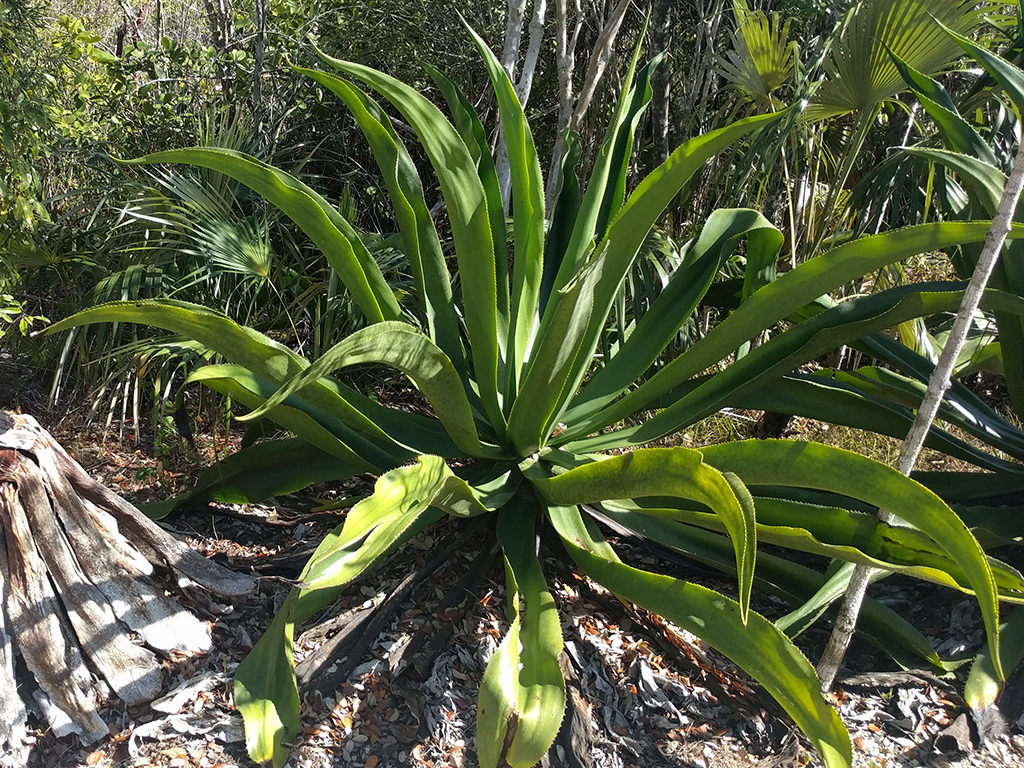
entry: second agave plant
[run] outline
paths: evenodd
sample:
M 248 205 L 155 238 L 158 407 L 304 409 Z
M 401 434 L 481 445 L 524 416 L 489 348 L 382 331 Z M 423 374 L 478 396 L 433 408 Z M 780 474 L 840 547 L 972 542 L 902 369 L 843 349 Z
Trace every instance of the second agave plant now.
M 536 542 L 545 528 L 577 567 L 624 600 L 635 602 L 699 636 L 751 674 L 780 702 L 830 768 L 851 765 L 851 744 L 839 717 L 822 696 L 811 664 L 780 629 L 750 608 L 751 589 L 782 584 L 799 604 L 825 583 L 825 574 L 758 552 L 759 541 L 896 570 L 976 595 L 998 671 L 998 602 L 1024 596 L 1020 574 L 988 557 L 967 527 L 933 492 L 885 466 L 849 452 L 808 443 L 764 440 L 703 448 L 636 448 L 685 427 L 832 348 L 915 317 L 957 307 L 962 287 L 901 288 L 826 309 L 815 300 L 847 282 L 912 254 L 985 238 L 987 222 L 938 223 L 849 242 L 776 278 L 774 268 L 783 235 L 755 210 L 718 210 L 703 223 L 665 287 L 640 319 L 626 324 L 608 356 L 594 356 L 638 252 L 657 219 L 704 162 L 779 117 L 749 118 L 684 143 L 630 192 L 625 188 L 634 129 L 651 96 L 650 79 L 658 59 L 638 69 L 636 54 L 592 173 L 582 191 L 572 171 L 580 140 L 568 136 L 558 199 L 547 212 L 537 150 L 514 90 L 494 54 L 473 34 L 495 90 L 512 177 L 510 236 L 484 130 L 468 99 L 441 72 L 429 71 L 448 104 L 451 120 L 419 92 L 379 71 L 321 55 L 329 71 L 297 70 L 340 97 L 367 138 L 395 207 L 395 220 L 415 284 L 415 320 L 407 318 L 352 225 L 325 199 L 292 176 L 236 151 L 202 148 L 160 152 L 138 161 L 187 163 L 220 171 L 246 184 L 281 209 L 320 247 L 370 323 L 310 363 L 282 345 L 199 306 L 166 301 L 103 304 L 57 324 L 53 330 L 99 321 L 145 322 L 198 340 L 228 361 L 200 369 L 193 378 L 252 407 L 251 419 L 270 419 L 297 437 L 260 443 L 231 457 L 192 496 L 246 498 L 292 490 L 325 477 L 378 474 L 375 488 L 320 545 L 271 626 L 236 673 L 235 703 L 244 715 L 250 755 L 282 765 L 298 732 L 299 712 L 292 647 L 295 626 L 332 603 L 347 585 L 445 517 L 489 516 L 506 565 L 509 627 L 480 682 L 475 751 L 483 768 L 532 766 L 542 758 L 557 734 L 565 704 L 560 623 Z M 729 559 L 739 599 L 623 562 L 598 525 L 608 519 L 666 546 Z M 739 308 L 674 360 L 651 368 L 699 306 L 721 265 L 742 249 L 745 271 Z M 330 376 L 335 370 L 366 363 L 384 364 L 404 373 L 432 407 L 428 417 L 381 405 Z M 454 253 L 446 253 L 412 157 L 384 109 L 353 80 L 378 93 L 401 114 L 432 164 L 447 214 Z M 898 641 L 926 656 L 933 651 L 898 618 L 876 605 L 875 624 L 901 628 Z M 898 525 L 884 526 L 862 510 L 876 506 L 897 512 Z M 753 350 L 748 343 L 772 327 L 778 332 Z M 830 508 L 813 503 L 812 493 L 829 493 Z

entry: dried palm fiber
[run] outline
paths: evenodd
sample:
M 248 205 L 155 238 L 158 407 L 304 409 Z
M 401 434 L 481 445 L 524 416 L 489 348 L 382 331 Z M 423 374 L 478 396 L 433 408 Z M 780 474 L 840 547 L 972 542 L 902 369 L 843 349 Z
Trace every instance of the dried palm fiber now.
M 253 590 L 254 580 L 209 561 L 169 534 L 116 494 L 93 480 L 31 416 L 0 412 L 0 756 L 0 764 L 14 765 L 24 758 L 24 728 L 28 710 L 34 704 L 60 736 L 76 732 L 83 743 L 93 743 L 109 733 L 97 710 L 106 689 L 131 706 L 151 701 L 162 692 L 160 657 L 173 658 L 208 652 L 211 646 L 210 626 L 176 603 L 152 577 L 169 574 L 180 590 L 202 589 L 223 599 L 235 600 Z M 19 679 L 31 676 L 31 683 L 17 686 Z M 25 662 L 20 675 L 17 655 Z

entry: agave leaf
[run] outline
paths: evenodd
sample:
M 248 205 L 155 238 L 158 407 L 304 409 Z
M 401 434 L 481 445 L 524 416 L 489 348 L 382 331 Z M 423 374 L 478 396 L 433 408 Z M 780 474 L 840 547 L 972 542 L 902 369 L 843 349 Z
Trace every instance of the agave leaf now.
M 292 590 L 268 630 L 236 670 L 234 698 L 245 724 L 247 749 L 251 758 L 258 762 L 271 761 L 276 768 L 283 766 L 288 757 L 291 743 L 297 734 L 299 709 L 292 650 L 294 625 L 307 618 L 334 599 L 342 587 L 365 571 L 396 546 L 438 519 L 438 514 L 425 514 L 428 503 L 390 510 L 379 519 L 365 515 L 351 515 L 321 543 L 299 578 L 306 577 L 306 586 Z M 405 470 L 403 478 L 415 487 L 419 465 L 395 470 L 388 475 Z M 319 572 L 310 570 L 315 561 L 328 571 L 330 578 L 310 581 Z
M 565 705 L 565 687 L 558 659 L 563 646 L 561 628 L 553 598 L 547 589 L 543 572 L 535 548 L 535 514 L 522 503 L 503 508 L 498 517 L 497 536 L 504 552 L 508 598 L 513 614 L 511 627 L 490 660 L 481 681 L 476 730 L 479 759 L 482 768 L 497 768 L 499 764 L 517 768 L 532 768 L 549 749 L 560 727 Z
M 258 762 L 270 760 L 279 768 L 288 757 L 288 744 L 295 736 L 298 724 L 297 695 L 292 654 L 293 627 L 330 603 L 344 586 L 369 569 L 386 554 L 447 513 L 461 516 L 481 514 L 489 510 L 466 482 L 455 476 L 438 456 L 420 456 L 415 464 L 398 468 L 378 477 L 373 494 L 352 507 L 343 523 L 326 536 L 299 575 L 300 588 L 293 589 L 270 629 L 236 671 L 235 698 L 244 719 L 250 756 Z
M 856 341 L 866 335 L 918 317 L 957 310 L 964 291 L 943 289 L 949 285 L 931 283 L 896 288 L 876 294 L 858 298 L 837 306 L 774 337 L 718 374 L 683 394 L 658 414 L 637 427 L 625 428 L 569 443 L 571 450 L 593 451 L 644 443 L 678 430 L 711 414 L 748 391 L 839 345 Z M 1019 313 L 1024 311 L 1024 300 L 998 291 L 988 291 L 983 299 L 983 306 L 996 306 Z M 577 428 L 557 437 L 559 441 L 570 441 L 583 428 Z M 605 411 L 612 412 L 617 404 Z
M 918 253 L 952 247 L 957 244 L 984 241 L 990 222 L 940 222 L 911 227 L 862 238 L 840 246 L 820 256 L 806 261 L 755 293 L 700 341 L 664 367 L 650 379 L 618 401 L 562 436 L 563 441 L 614 423 L 642 409 L 666 392 L 721 361 L 749 340 L 818 298 L 836 288 L 884 266 Z M 1009 236 L 1013 238 L 1024 236 L 1024 226 L 1014 225 Z
M 994 215 L 1006 183 L 1007 178 L 1005 174 L 988 161 L 959 152 L 933 148 L 913 147 L 903 150 L 908 154 L 924 158 L 955 172 L 960 180 L 974 197 L 980 202 L 984 211 L 990 215 Z
M 710 215 L 693 247 L 689 250 L 683 263 L 673 272 L 666 285 L 617 352 L 581 389 L 564 418 L 567 423 L 574 424 L 596 413 L 636 381 L 658 357 L 692 313 L 710 286 L 715 275 L 743 238 L 747 238 L 748 260 L 756 265 L 773 261 L 783 241 L 782 233 L 756 211 L 745 209 L 718 209 Z
M 404 245 L 404 252 L 409 261 L 432 338 L 461 372 L 463 366 L 463 353 L 452 296 L 451 283 L 438 235 L 424 197 L 421 181 L 411 157 L 387 116 L 374 101 L 343 79 L 316 70 L 295 68 L 299 72 L 309 77 L 335 93 L 347 106 L 366 138 L 387 186 Z
M 330 203 L 296 178 L 255 158 L 234 150 L 217 148 L 190 148 L 153 153 L 129 162 L 133 164 L 149 164 L 166 162 L 183 163 L 211 169 L 231 177 L 251 188 L 276 206 L 299 226 L 318 246 L 350 291 L 354 300 L 370 322 L 400 319 L 402 314 L 394 295 L 378 266 L 350 225 Z
M 301 391 L 335 369 L 365 363 L 384 363 L 405 373 L 433 407 L 438 417 L 459 448 L 471 456 L 481 456 L 481 448 L 470 404 L 457 371 L 446 355 L 423 334 L 405 323 L 385 322 L 370 326 L 354 333 L 328 350 L 311 366 L 292 378 L 261 406 L 240 420 L 250 420 L 262 416 L 293 394 Z
M 756 541 L 899 573 L 968 593 L 974 593 L 961 567 L 926 535 L 913 529 L 880 523 L 875 515 L 845 509 L 765 496 L 761 489 L 754 489 L 753 506 L 757 509 Z M 632 503 L 617 501 L 615 507 L 644 514 L 667 518 L 725 534 L 728 530 L 720 516 L 669 500 L 655 499 Z M 989 561 L 1001 596 L 1014 602 L 1024 602 L 1024 581 L 1016 570 L 990 557 Z
M 889 53 L 902 77 L 915 93 L 928 115 L 934 120 L 946 143 L 958 152 L 968 154 L 993 166 L 998 162 L 991 148 L 971 125 L 961 117 L 954 104 L 945 89 L 939 82 L 917 70 L 894 54 Z
M 960 382 L 955 380 L 945 395 L 941 418 L 959 425 L 969 432 L 989 442 L 1017 458 L 1024 459 L 1024 433 L 1003 418 Z M 886 398 L 895 399 L 895 389 L 914 393 L 914 400 L 903 402 L 913 407 L 922 397 L 935 364 L 883 334 L 870 334 L 859 342 L 874 356 L 912 375 L 917 381 L 898 376 L 891 371 L 870 373 L 870 369 L 860 369 L 858 386 L 867 387 L 866 378 L 879 378 L 884 381 Z
M 573 505 L 615 499 L 628 499 L 640 496 L 670 496 L 700 502 L 711 509 L 733 541 L 739 584 L 739 602 L 742 621 L 746 621 L 752 584 L 757 546 L 753 502 L 746 488 L 740 483 L 704 464 L 700 452 L 680 447 L 639 449 L 630 453 L 588 463 L 552 478 L 537 478 L 532 481 L 545 500 L 557 505 Z M 675 510 L 661 510 L 653 513 L 674 517 Z
M 509 417 L 509 436 L 522 455 L 530 455 L 543 445 L 588 369 L 606 319 L 620 287 L 647 233 L 681 187 L 707 159 L 767 122 L 778 119 L 780 115 L 767 115 L 743 120 L 685 143 L 639 184 L 612 223 L 606 236 L 592 258 L 557 296 L 553 295 L 545 312 L 535 352 L 530 361 L 520 393 Z
M 322 59 L 336 69 L 360 80 L 379 92 L 399 110 L 415 131 L 437 175 L 445 201 L 455 247 L 461 284 L 466 326 L 473 363 L 473 371 L 483 405 L 493 429 L 501 433 L 505 424 L 498 388 L 500 360 L 504 351 L 500 349 L 499 338 L 505 335 L 498 322 L 496 268 L 487 199 L 472 156 L 460 136 L 437 107 L 411 87 L 370 67 L 329 57 L 316 49 Z
M 475 162 L 479 178 L 484 190 L 493 242 L 496 268 L 497 292 L 497 307 L 500 327 L 507 325 L 509 318 L 508 252 L 505 217 L 500 188 L 487 134 L 471 101 L 453 80 L 441 71 L 424 62 L 422 66 L 444 96 L 456 128 Z
M 963 36 L 962 30 L 953 29 L 941 23 L 943 20 L 939 19 L 941 27 L 952 41 L 981 64 L 989 76 L 1002 87 L 1019 112 L 1024 109 L 1024 72 L 1010 62 L 988 49 Z
M 887 398 L 874 395 L 858 386 L 858 379 L 841 371 L 828 370 L 810 375 L 785 376 L 774 381 L 761 382 L 757 387 L 730 401 L 730 406 L 789 414 L 857 428 L 901 439 L 905 437 L 914 419 L 912 410 Z M 1024 471 L 1020 466 L 999 458 L 960 439 L 937 427 L 933 427 L 928 433 L 925 446 L 992 471 Z
M 979 714 L 994 704 L 1002 688 L 1002 681 L 992 661 L 991 651 L 982 650 L 974 660 L 965 685 L 964 699 L 974 712 Z M 999 628 L 1000 638 L 1001 667 L 1005 670 L 1015 670 L 1024 658 L 1024 607 L 1017 607 L 1008 613 Z
M 374 472 L 374 466 L 360 457 L 318 419 L 297 408 L 282 403 L 263 414 L 270 420 L 314 446 L 348 464 L 358 468 L 358 472 Z M 266 400 L 274 391 L 275 386 L 254 376 L 247 368 L 235 365 L 207 365 L 194 371 L 187 379 L 186 383 L 198 382 L 237 401 L 254 410 L 262 407 Z
M 617 523 L 660 544 L 729 574 L 736 569 L 731 543 L 719 534 L 665 518 L 648 516 L 636 511 L 605 503 L 600 509 Z M 870 639 L 902 665 L 913 667 L 924 664 L 940 670 L 947 668 L 937 655 L 924 635 L 898 614 L 867 596 L 857 630 Z M 758 588 L 780 597 L 795 606 L 804 606 L 822 590 L 827 580 L 826 575 L 768 552 L 759 552 L 754 580 Z M 841 586 L 829 600 L 834 600 L 842 596 L 844 590 Z M 775 625 L 791 636 L 796 635 L 777 621 Z
M 1001 315 L 997 313 L 996 317 L 1004 359 L 1004 367 L 1010 398 L 1019 414 L 1024 412 L 1024 319 Z M 1006 92 L 1019 114 L 1024 106 L 1024 73 L 1016 66 L 960 34 L 963 30 L 942 27 L 950 39 L 981 63 L 986 71 Z M 1011 291 L 1019 295 L 1024 295 L 1024 267 L 1021 263 L 1023 252 L 1020 247 L 1010 246 L 998 262 L 991 279 L 993 287 Z M 983 201 L 987 207 L 989 201 Z
M 842 768 L 852 765 L 852 751 L 848 734 L 838 716 L 821 695 L 814 669 L 789 639 L 759 614 L 751 611 L 744 625 L 738 604 L 726 597 L 703 587 L 623 565 L 591 521 L 585 522 L 576 507 L 550 507 L 549 516 L 565 547 L 583 570 L 621 598 L 635 602 L 698 635 L 757 679 L 785 709 L 810 740 L 828 768 Z
M 338 457 L 300 439 L 291 438 L 267 441 L 239 450 L 205 470 L 196 481 L 192 490 L 184 495 L 148 505 L 143 511 L 152 519 L 161 519 L 177 509 L 214 500 L 223 502 L 244 504 L 257 502 L 270 497 L 295 492 L 314 484 L 345 479 L 364 472 L 361 463 L 339 461 Z
M 550 222 L 546 235 L 544 261 L 544 271 L 539 299 L 540 312 L 544 312 L 549 300 L 565 255 L 571 241 L 573 229 L 579 215 L 582 199 L 578 170 L 579 163 L 582 155 L 582 146 L 579 134 L 575 131 L 566 130 L 564 134 L 562 148 L 562 155 L 559 161 L 555 196 L 550 217 Z
M 544 206 L 544 186 L 534 140 L 514 88 L 505 70 L 484 42 L 473 30 L 468 30 L 483 59 L 495 93 L 508 156 L 511 183 L 515 252 L 510 299 L 510 325 L 507 349 L 505 398 L 509 401 L 515 396 L 522 366 L 529 353 L 539 323 L 538 300 L 543 268 L 545 211 Z
M 296 592 L 293 590 L 265 632 L 236 670 L 234 684 L 234 705 L 244 719 L 247 752 L 255 762 L 271 761 L 275 768 L 283 766 L 288 758 L 291 744 L 297 735 L 300 703 L 294 675 L 293 643 L 294 623 L 290 620 Z
M 231 361 L 247 368 L 259 377 L 280 385 L 306 368 L 308 363 L 290 350 L 254 330 L 240 326 L 225 315 L 194 304 L 170 300 L 152 301 L 114 302 L 93 307 L 66 318 L 48 328 L 46 333 L 53 333 L 80 325 L 99 322 L 135 322 L 165 329 L 198 341 Z M 302 398 L 315 407 L 337 418 L 370 438 L 360 450 L 362 457 L 380 468 L 395 467 L 411 455 L 409 449 L 399 444 L 366 414 L 378 417 L 387 411 L 360 394 L 335 382 L 325 380 L 316 382 L 304 391 Z
M 612 199 L 617 193 L 618 179 L 625 176 L 628 166 L 634 119 L 640 116 L 630 112 L 635 109 L 642 111 L 651 97 L 643 95 L 648 86 L 641 89 L 639 100 L 633 84 L 644 34 L 640 34 L 623 81 L 623 85 L 615 111 L 606 131 L 582 199 L 571 220 L 571 232 L 566 247 L 558 253 L 558 267 L 552 290 L 556 292 L 565 287 L 584 263 L 594 244 L 605 236 L 609 217 L 618 211 L 622 198 L 618 198 L 618 204 L 612 209 Z
M 862 500 L 891 512 L 930 536 L 961 569 L 976 594 L 988 635 L 989 648 L 998 659 L 998 600 L 994 578 L 986 556 L 977 541 L 952 510 L 930 491 L 891 468 L 853 453 L 819 444 L 764 440 L 740 442 L 701 449 L 705 461 L 720 470 L 735 472 L 747 485 L 782 484 L 830 491 Z

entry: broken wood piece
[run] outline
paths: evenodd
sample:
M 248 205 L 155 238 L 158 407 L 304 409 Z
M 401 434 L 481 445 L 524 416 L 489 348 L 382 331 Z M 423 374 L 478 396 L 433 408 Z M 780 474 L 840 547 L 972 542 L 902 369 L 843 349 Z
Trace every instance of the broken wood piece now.
M 157 656 L 191 655 L 211 649 L 210 626 L 177 604 L 151 577 L 161 572 L 182 584 L 236 599 L 252 591 L 255 580 L 212 563 L 157 526 L 133 506 L 96 482 L 29 416 L 0 412 L 0 753 L 9 756 L 22 748 L 29 702 L 58 733 L 77 732 L 85 745 L 99 740 L 110 732 L 97 712 L 106 692 L 112 692 L 129 706 L 151 701 L 162 692 L 161 667 Z M 21 655 L 34 681 L 20 680 L 14 656 Z

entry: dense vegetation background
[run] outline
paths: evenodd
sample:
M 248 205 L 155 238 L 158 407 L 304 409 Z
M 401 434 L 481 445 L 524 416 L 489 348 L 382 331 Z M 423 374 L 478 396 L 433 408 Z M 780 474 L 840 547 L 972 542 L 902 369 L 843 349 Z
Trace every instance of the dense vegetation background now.
M 312 556 L 267 633 L 238 670 L 234 700 L 247 719 L 250 755 L 283 764 L 299 723 L 292 631 L 377 560 L 444 517 L 486 517 L 505 557 L 511 624 L 482 679 L 476 737 L 483 765 L 533 765 L 551 746 L 566 693 L 558 662 L 562 642 L 540 556 L 541 529 L 561 543 L 560 553 L 613 591 L 695 631 L 766 685 L 832 767 L 849 764 L 850 743 L 812 668 L 789 641 L 836 602 L 848 582 L 888 569 L 974 594 L 988 635 L 967 682 L 967 701 L 984 709 L 1024 652 L 1020 616 L 999 609 L 1024 600 L 1021 573 L 989 552 L 1018 544 L 1024 400 L 1022 228 L 1016 227 L 976 311 L 963 312 L 966 344 L 951 365 L 954 380 L 926 444 L 955 463 L 911 476 L 918 448 L 895 470 L 869 458 L 801 441 L 696 441 L 681 433 L 727 407 L 765 413 L 757 437 L 779 437 L 793 415 L 901 440 L 926 401 L 925 387 L 948 340 L 1014 163 L 1024 105 L 1024 4 L 1013 2 L 654 0 L 650 2 L 314 2 L 77 4 L 0 0 L 0 333 L 4 334 L 0 404 L 87 403 L 94 414 L 187 434 L 198 381 L 219 394 L 214 413 L 251 422 L 238 451 L 204 474 L 188 494 L 149 511 L 155 516 L 212 499 L 244 502 L 367 473 L 380 479 Z M 622 564 L 601 532 L 612 523 L 738 578 L 738 600 Z M 867 603 L 868 632 L 898 662 L 950 669 L 920 632 L 880 605 Z M 750 592 L 756 585 L 790 601 L 794 612 L 770 621 L 750 611 Z M 806 567 L 757 550 L 762 540 L 818 558 Z M 65 334 L 30 335 L 52 319 Z

